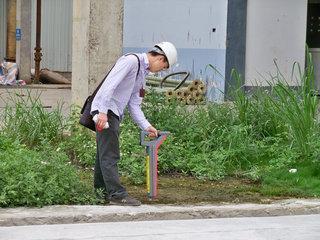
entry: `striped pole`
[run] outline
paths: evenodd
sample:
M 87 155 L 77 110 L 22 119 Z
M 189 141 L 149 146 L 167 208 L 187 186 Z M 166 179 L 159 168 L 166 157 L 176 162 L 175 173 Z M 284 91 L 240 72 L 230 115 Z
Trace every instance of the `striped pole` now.
M 161 145 L 166 138 L 169 133 L 170 132 L 159 132 L 157 138 L 150 140 L 146 140 L 146 136 L 147 137 L 149 133 L 145 131 L 142 131 L 141 134 L 140 140 L 141 145 L 147 146 L 146 147 L 146 154 L 147 152 L 146 161 L 146 178 L 147 196 L 150 200 L 154 200 L 157 196 L 158 192 L 157 193 L 158 177 L 158 150 Z

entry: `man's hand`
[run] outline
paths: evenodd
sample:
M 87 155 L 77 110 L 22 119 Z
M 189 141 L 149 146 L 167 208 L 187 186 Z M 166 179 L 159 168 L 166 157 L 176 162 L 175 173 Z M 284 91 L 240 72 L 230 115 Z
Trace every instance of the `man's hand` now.
M 97 122 L 96 123 L 96 127 L 98 131 L 100 131 L 104 129 L 106 122 L 107 124 L 108 119 L 107 114 L 103 113 L 99 113 L 98 116 Z
M 145 130 L 150 134 L 147 136 L 152 137 L 158 137 L 158 130 L 153 127 L 154 126 L 150 126 Z

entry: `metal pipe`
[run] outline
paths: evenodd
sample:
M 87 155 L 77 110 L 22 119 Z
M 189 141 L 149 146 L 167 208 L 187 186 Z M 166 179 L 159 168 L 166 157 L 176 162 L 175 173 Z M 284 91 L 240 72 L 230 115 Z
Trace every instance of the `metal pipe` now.
M 34 83 L 38 84 L 40 79 L 40 64 L 42 56 L 41 49 L 42 51 L 41 44 L 41 0 L 37 0 L 36 19 L 36 44 L 34 56 L 35 64 L 35 72 Z

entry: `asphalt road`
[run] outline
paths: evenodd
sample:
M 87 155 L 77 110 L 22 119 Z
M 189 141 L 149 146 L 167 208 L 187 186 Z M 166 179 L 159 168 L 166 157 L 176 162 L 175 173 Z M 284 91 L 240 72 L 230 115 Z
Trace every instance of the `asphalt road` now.
M 106 240 L 110 239 L 115 240 L 122 240 L 126 239 L 135 240 L 166 240 L 170 239 L 179 240 L 181 239 L 186 240 L 191 239 L 202 240 L 206 239 L 231 240 L 304 240 L 320 240 L 320 214 L 313 215 L 282 216 L 278 217 L 254 217 L 232 218 L 201 219 L 191 220 L 179 220 L 145 221 L 120 222 L 98 223 L 68 224 L 54 225 L 41 225 L 0 227 L 0 240 L 61 240 L 77 239 L 78 240 Z

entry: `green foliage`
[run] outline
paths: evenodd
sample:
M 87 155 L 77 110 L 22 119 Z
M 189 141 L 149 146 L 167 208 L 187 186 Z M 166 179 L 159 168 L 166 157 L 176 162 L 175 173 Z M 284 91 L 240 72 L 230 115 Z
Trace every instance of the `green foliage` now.
M 245 94 L 240 85 L 234 92 L 234 103 L 239 119 L 244 125 L 253 126 L 254 133 L 258 137 L 262 138 L 267 137 L 274 137 L 280 134 L 288 140 L 290 145 L 293 144 L 303 155 L 307 156 L 312 154 L 311 139 L 316 130 L 319 126 L 316 122 L 316 114 L 318 107 L 318 100 L 313 90 L 314 82 L 314 73 L 310 55 L 308 56 L 309 64 L 302 75 L 299 65 L 293 65 L 293 73 L 297 68 L 300 75 L 301 83 L 301 87 L 295 89 L 287 84 L 276 63 L 277 70 L 277 74 L 272 78 L 275 83 L 269 82 L 269 91 L 265 91 L 259 90 L 252 94 Z M 241 81 L 240 75 L 234 70 L 233 75 L 239 84 Z
M 270 84 L 267 90 L 259 90 L 249 94 L 244 92 L 240 75 L 234 70 L 233 75 L 239 84 L 234 91 L 233 102 L 220 104 L 213 103 L 202 106 L 182 106 L 175 102 L 166 103 L 163 95 L 152 91 L 148 93 L 143 104 L 144 113 L 148 119 L 157 129 L 172 132 L 159 150 L 159 174 L 172 174 L 177 173 L 193 176 L 200 179 L 217 180 L 230 176 L 249 179 L 261 183 L 264 194 L 269 195 L 283 194 L 298 196 L 319 196 L 319 171 L 320 157 L 319 124 L 317 120 L 318 100 L 313 91 L 313 66 L 309 63 L 304 73 L 300 75 L 302 86 L 298 90 L 288 86 L 280 73 L 275 76 L 276 84 Z M 2 120 L 3 128 L 0 137 L 0 206 L 38 205 L 80 203 L 95 203 L 91 185 L 92 179 L 83 179 L 83 172 L 87 171 L 92 175 L 96 151 L 95 134 L 78 124 L 80 110 L 74 106 L 67 122 L 61 113 L 61 108 L 46 110 L 41 104 L 38 97 L 34 98 L 29 94 L 26 99 L 18 96 L 12 97 L 13 107 L 7 106 Z M 127 115 L 121 124 L 120 136 L 121 159 L 119 163 L 120 173 L 139 185 L 145 181 L 145 148 L 139 145 L 140 130 Z M 292 168 L 297 168 L 298 172 L 294 174 L 288 171 Z
M 147 95 L 144 111 L 149 120 L 159 129 L 168 131 L 172 133 L 162 146 L 159 152 L 159 172 L 164 173 L 172 173 L 177 172 L 195 176 L 199 178 L 214 180 L 229 176 L 245 177 L 257 181 L 261 180 L 272 169 L 280 169 L 301 160 L 315 162 L 319 160 L 318 140 L 314 137 L 319 131 L 319 126 L 315 119 L 318 101 L 312 92 L 312 71 L 307 68 L 304 75 L 300 75 L 303 81 L 301 89 L 295 89 L 287 85 L 280 78 L 281 74 L 278 74 L 277 84 L 272 85 L 270 82 L 269 90 L 259 90 L 250 94 L 245 93 L 240 85 L 234 91 L 234 103 L 216 104 L 209 104 L 205 106 L 187 107 L 174 103 L 166 103 L 162 95 L 152 92 Z M 139 166 L 139 172 L 126 168 L 125 172 L 142 173 L 141 160 L 141 150 L 129 144 L 122 144 L 128 153 L 123 159 L 122 166 Z M 138 131 L 131 132 L 126 129 L 122 136 L 123 141 L 130 139 L 134 133 L 138 139 Z M 233 75 L 239 84 L 241 81 L 240 76 L 234 71 Z
M 273 102 L 275 113 L 283 122 L 288 124 L 290 133 L 292 134 L 293 142 L 296 143 L 299 149 L 303 155 L 307 156 L 311 154 L 310 139 L 314 133 L 317 126 L 316 121 L 316 112 L 318 108 L 318 101 L 317 96 L 313 93 L 314 77 L 313 67 L 312 64 L 307 66 L 307 67 L 303 76 L 300 72 L 302 84 L 301 89 L 293 90 L 283 83 L 283 79 L 278 77 L 279 82 L 273 89 L 275 97 L 269 99 Z M 311 56 L 309 56 L 309 61 L 311 61 Z M 277 75 L 281 77 L 281 74 Z
M 118 164 L 119 164 L 119 169 L 122 175 L 127 176 L 130 180 L 136 184 L 140 184 L 144 182 L 145 164 L 145 150 L 139 145 L 140 133 L 138 128 L 129 118 L 125 118 L 123 122 L 120 127 L 120 149 L 121 159 Z
M 284 166 L 270 169 L 270 170 L 262 179 L 262 193 L 268 195 L 273 196 L 281 194 L 285 194 L 289 196 L 299 196 L 320 197 L 319 183 L 320 185 L 320 162 L 315 162 L 317 163 L 306 161 L 296 161 Z M 290 169 L 296 169 L 296 172 L 290 172 Z
M 65 130 L 64 130 L 66 134 L 62 140 L 58 145 L 59 151 L 66 152 L 73 163 L 79 165 L 83 167 L 91 167 L 94 165 L 96 152 L 95 134 L 91 130 L 87 129 L 79 124 L 80 112 L 80 108 L 72 105 L 70 116 L 66 124 Z
M 231 94 L 234 100 L 234 104 L 238 112 L 238 117 L 242 123 L 247 124 L 248 124 L 248 115 L 250 112 L 249 110 L 253 107 L 253 103 L 250 98 L 248 98 L 242 85 L 241 84 L 243 81 L 241 75 L 234 69 L 232 69 L 231 75 L 236 81 L 236 85 Z
M 55 152 L 49 147 L 41 151 L 37 151 L 31 150 L 17 143 L 8 143 L 4 136 L 0 135 L 0 143 L 7 142 L 5 151 L 0 151 L 0 207 L 17 206 L 39 206 L 55 204 L 87 203 L 94 202 L 92 190 L 83 184 L 80 180 L 76 170 L 71 164 L 65 154 L 61 153 Z
M 169 131 L 172 133 L 164 143 L 159 152 L 159 169 L 161 173 L 180 172 L 202 178 L 213 180 L 219 179 L 227 175 L 228 169 L 237 166 L 247 164 L 248 161 L 246 157 L 250 156 L 254 159 L 256 151 L 252 146 L 250 138 L 251 133 L 245 125 L 241 125 L 236 118 L 236 113 L 227 105 L 212 104 L 205 107 L 196 107 L 192 109 L 188 109 L 175 103 L 166 104 L 161 97 L 154 92 L 148 95 L 145 112 L 151 122 L 155 123 L 158 129 Z
M 43 141 L 50 143 L 56 143 L 60 141 L 62 137 L 62 131 L 64 127 L 63 119 L 60 107 L 47 111 L 41 103 L 39 99 L 40 93 L 33 97 L 29 91 L 26 97 L 16 94 L 11 94 L 7 101 L 14 104 L 12 105 L 7 104 L 3 115 L 2 124 L 3 122 L 2 132 L 11 137 L 11 139 L 16 140 L 27 145 L 28 146 L 33 147 L 41 145 Z

